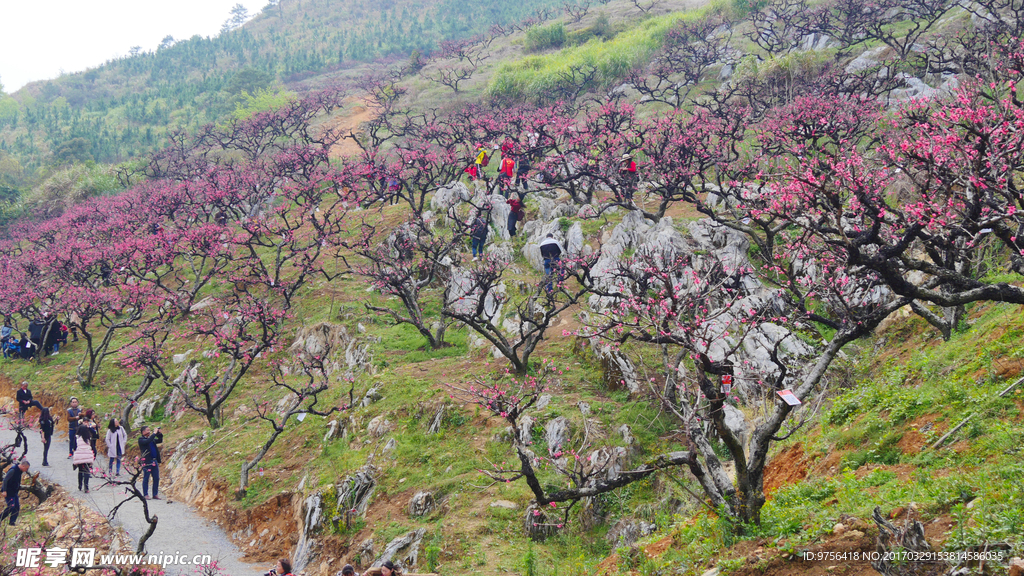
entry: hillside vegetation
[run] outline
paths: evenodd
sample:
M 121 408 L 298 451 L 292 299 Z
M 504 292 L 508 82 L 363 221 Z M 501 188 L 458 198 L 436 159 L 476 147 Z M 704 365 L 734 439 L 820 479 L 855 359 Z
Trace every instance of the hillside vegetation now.
M 215 517 L 255 560 L 290 555 L 307 574 L 334 574 L 345 561 L 366 567 L 390 558 L 420 572 L 545 574 L 1004 574 L 1024 551 L 1024 486 L 1022 479 L 1024 198 L 1019 188 L 1024 107 L 1017 94 L 1024 16 L 1013 2 L 882 2 L 770 0 L 700 6 L 617 2 L 568 8 L 557 21 L 531 23 L 468 39 L 453 31 L 434 58 L 380 61 L 351 86 L 292 85 L 293 94 L 258 92 L 232 117 L 208 109 L 217 122 L 172 136 L 169 146 L 116 168 L 72 165 L 15 203 L 0 251 L 0 308 L 21 331 L 33 320 L 56 317 L 80 336 L 57 355 L 4 364 L 11 381 L 27 379 L 53 403 L 74 394 L 106 416 L 162 424 L 174 449 L 168 465 L 175 497 Z M 480 180 L 465 172 L 481 150 L 493 152 Z M 500 179 L 498 169 L 514 157 L 527 182 Z M 525 204 L 525 218 L 510 235 L 508 219 L 516 196 Z M 252 37 L 273 17 L 273 9 L 241 30 Z M 865 561 L 875 551 L 896 554 L 895 562 Z M 544 256 L 549 241 L 559 243 L 560 257 Z

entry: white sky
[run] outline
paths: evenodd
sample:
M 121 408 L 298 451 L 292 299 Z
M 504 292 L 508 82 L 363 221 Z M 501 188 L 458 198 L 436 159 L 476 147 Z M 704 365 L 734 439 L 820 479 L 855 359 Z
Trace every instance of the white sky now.
M 170 34 L 177 40 L 187 39 L 194 35 L 216 36 L 234 4 L 240 3 L 248 9 L 250 16 L 258 13 L 267 2 L 263 0 L 1 0 L 0 5 L 0 82 L 5 92 L 12 93 L 31 81 L 57 78 L 62 72 L 71 73 L 98 66 L 110 59 L 127 55 L 132 46 L 141 46 L 144 51 L 154 50 L 163 38 Z

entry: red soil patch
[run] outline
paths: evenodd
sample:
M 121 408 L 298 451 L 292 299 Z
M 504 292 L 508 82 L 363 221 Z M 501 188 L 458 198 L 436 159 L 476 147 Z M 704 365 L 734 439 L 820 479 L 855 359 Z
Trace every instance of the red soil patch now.
M 766 498 L 770 498 L 777 489 L 800 481 L 807 477 L 810 461 L 805 454 L 801 443 L 797 443 L 773 457 L 765 468 L 764 479 L 764 490 Z
M 1024 371 L 1024 359 L 1005 358 L 995 359 L 993 363 L 995 374 L 1003 378 L 1010 379 L 1018 378 Z
M 923 429 L 933 429 L 935 420 L 940 416 L 936 414 L 929 414 L 917 418 L 910 423 L 902 438 L 898 441 L 897 446 L 903 454 L 914 454 L 919 452 L 928 445 L 925 435 L 920 431 Z
M 666 537 L 645 547 L 645 552 L 651 559 L 662 555 L 671 548 L 673 541 L 672 537 Z

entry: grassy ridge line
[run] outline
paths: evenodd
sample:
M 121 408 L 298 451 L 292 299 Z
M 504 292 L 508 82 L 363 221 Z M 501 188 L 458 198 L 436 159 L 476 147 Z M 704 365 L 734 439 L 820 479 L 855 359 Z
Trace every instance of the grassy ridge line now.
M 606 86 L 626 76 L 630 70 L 647 63 L 663 43 L 666 34 L 677 22 L 698 20 L 721 9 L 716 4 L 697 9 L 650 18 L 606 41 L 595 38 L 584 44 L 541 55 L 527 56 L 514 61 L 501 64 L 487 88 L 488 95 L 495 98 L 511 100 L 520 100 L 551 91 L 561 86 L 574 68 L 593 66 L 598 72 L 596 83 L 600 86 Z

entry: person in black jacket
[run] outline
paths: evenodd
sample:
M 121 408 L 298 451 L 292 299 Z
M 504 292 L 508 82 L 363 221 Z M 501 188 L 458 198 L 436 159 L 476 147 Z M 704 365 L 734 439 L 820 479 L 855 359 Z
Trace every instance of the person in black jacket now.
M 20 355 L 22 359 L 31 359 L 38 352 L 38 348 L 32 340 L 28 339 L 24 333 L 22 333 L 19 343 Z
M 49 408 L 41 408 L 41 413 L 39 421 L 41 438 L 44 450 L 43 455 L 43 461 L 42 466 L 49 466 L 48 461 L 48 452 L 52 438 L 52 436 L 56 422 L 52 416 Z
M 72 458 L 73 453 L 77 447 L 77 428 L 82 412 L 77 398 L 71 397 L 70 402 L 70 406 L 67 410 L 68 420 L 69 452 L 68 459 Z
M 482 213 L 478 213 L 471 225 L 472 252 L 473 260 L 475 261 L 483 257 L 484 247 L 489 231 L 487 220 L 483 217 Z
M 163 442 L 163 438 L 160 427 L 156 429 L 155 433 L 151 431 L 149 426 L 142 426 L 141 433 L 138 443 L 143 462 L 143 477 L 142 488 L 145 499 L 161 500 L 158 495 L 159 481 L 159 465 L 161 461 L 159 445 Z M 148 497 L 149 478 L 152 477 L 152 497 Z
M 547 281 L 547 292 L 553 291 L 553 272 L 559 261 L 562 253 L 562 249 L 557 240 L 553 239 L 553 234 L 549 233 L 539 246 L 541 255 L 543 259 L 544 268 Z
M 85 441 L 90 447 L 95 457 L 97 451 L 96 444 L 98 436 L 98 429 L 94 420 L 95 412 L 91 409 L 86 409 L 81 414 L 77 428 L 78 438 L 78 442 Z
M 22 422 L 24 421 L 24 415 L 28 408 L 35 406 L 41 409 L 44 407 L 37 401 L 33 400 L 32 393 L 28 388 L 28 382 L 24 380 L 16 394 L 16 399 L 18 403 L 19 411 L 19 417 Z
M 20 511 L 20 492 L 22 475 L 27 472 L 30 466 L 28 460 L 22 459 L 17 466 L 13 466 L 6 474 L 0 488 L 0 496 L 5 497 L 6 507 L 0 515 L 0 524 L 5 519 L 9 517 L 11 526 L 14 526 Z

